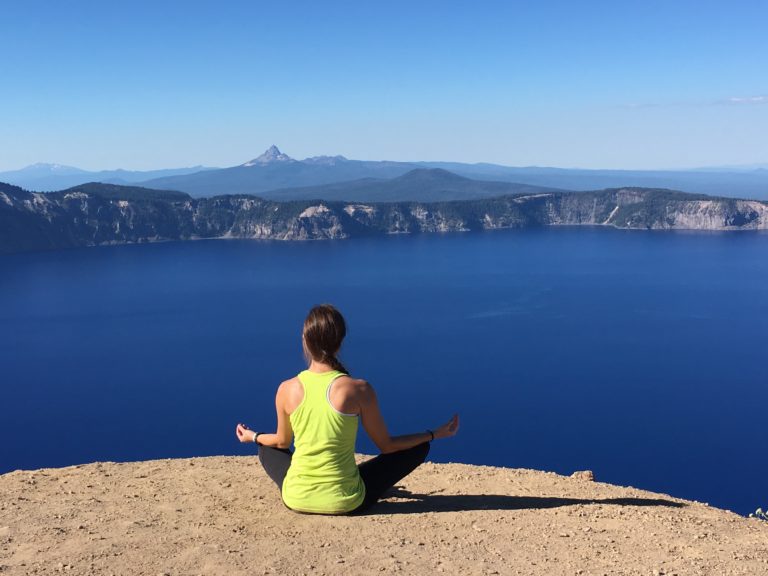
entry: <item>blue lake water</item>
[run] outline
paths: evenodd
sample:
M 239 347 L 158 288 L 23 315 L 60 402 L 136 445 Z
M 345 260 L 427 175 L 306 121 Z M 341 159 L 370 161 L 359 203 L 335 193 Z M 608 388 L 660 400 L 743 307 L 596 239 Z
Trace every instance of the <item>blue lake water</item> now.
M 768 402 L 768 233 L 664 233 L 585 228 L 547 229 L 469 234 L 406 236 L 309 243 L 214 241 L 109 247 L 0 257 L 0 472 L 96 461 L 253 453 L 253 446 L 237 444 L 233 429 L 239 420 L 259 430 L 274 428 L 274 392 L 279 382 L 303 369 L 300 340 L 301 321 L 311 304 L 334 302 L 348 318 L 349 335 L 341 356 L 352 373 L 373 382 L 392 433 L 414 432 L 438 425 L 457 410 L 463 419 L 458 437 L 434 443 L 431 459 L 557 471 L 594 470 L 598 480 L 664 492 L 746 513 L 768 504 L 767 414 Z M 361 433 L 358 451 L 374 452 L 371 442 Z

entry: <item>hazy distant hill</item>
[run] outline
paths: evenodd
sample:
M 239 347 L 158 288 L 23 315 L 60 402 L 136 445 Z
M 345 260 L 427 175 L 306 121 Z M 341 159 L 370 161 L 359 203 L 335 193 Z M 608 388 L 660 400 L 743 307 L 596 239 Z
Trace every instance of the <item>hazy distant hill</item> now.
M 635 229 L 676 229 L 721 230 L 768 229 L 768 203 L 688 194 L 664 190 L 630 188 L 585 192 L 552 192 L 510 195 L 464 201 L 375 203 L 305 200 L 277 202 L 248 195 L 227 195 L 195 199 L 183 193 L 99 184 L 92 184 L 52 193 L 34 193 L 0 182 L 0 253 L 110 244 L 203 238 L 241 238 L 287 240 L 338 239 L 368 235 L 402 233 L 453 232 L 560 225 L 596 225 Z
M 316 199 L 367 202 L 394 202 L 411 201 L 428 202 L 475 199 L 522 193 L 531 194 L 553 191 L 555 189 L 514 183 L 474 180 L 460 176 L 443 169 L 420 168 L 391 179 L 376 179 L 370 178 L 315 186 L 279 189 L 260 193 L 261 197 L 274 200 Z
M 537 167 L 511 167 L 492 164 L 470 164 L 443 162 L 418 162 L 421 167 L 441 168 L 471 178 L 505 181 L 570 190 L 589 190 L 622 187 L 668 188 L 693 193 L 742 198 L 768 199 L 768 171 L 759 167 L 731 168 L 719 168 L 671 171 L 635 170 L 592 170 Z
M 87 171 L 75 167 L 52 164 L 38 163 L 19 170 L 0 172 L 0 182 L 6 182 L 29 190 L 42 192 L 60 190 L 89 182 L 103 182 L 119 184 L 130 184 L 161 177 L 189 174 L 212 169 L 199 166 L 174 169 L 165 169 L 149 171 L 110 170 L 100 171 Z

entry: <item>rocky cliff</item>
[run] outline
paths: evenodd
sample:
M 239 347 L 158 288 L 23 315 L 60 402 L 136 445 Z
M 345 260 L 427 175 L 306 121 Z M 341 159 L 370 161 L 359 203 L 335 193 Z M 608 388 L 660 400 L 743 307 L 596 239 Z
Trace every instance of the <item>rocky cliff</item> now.
M 586 192 L 562 192 L 508 195 L 490 199 L 444 202 L 357 203 L 316 201 L 274 202 L 247 195 L 229 195 L 195 199 L 183 193 L 101 184 L 89 184 L 54 193 L 34 193 L 6 184 L 0 184 L 0 252 L 8 252 L 168 240 L 182 240 L 202 238 L 242 238 L 287 240 L 340 239 L 363 235 L 468 231 L 555 225 L 594 225 L 636 229 L 738 230 L 768 228 L 768 202 L 720 198 L 654 189 L 628 188 Z

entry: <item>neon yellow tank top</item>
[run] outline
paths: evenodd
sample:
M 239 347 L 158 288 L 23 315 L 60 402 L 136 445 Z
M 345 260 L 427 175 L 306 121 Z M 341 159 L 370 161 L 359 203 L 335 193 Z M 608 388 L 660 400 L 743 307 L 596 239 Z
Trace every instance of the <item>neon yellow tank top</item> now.
M 304 390 L 303 400 L 290 416 L 290 420 L 294 434 L 295 451 L 282 486 L 282 497 L 285 504 L 295 511 L 328 514 L 341 514 L 352 511 L 363 502 L 365 495 L 365 486 L 360 476 L 354 457 L 355 442 L 358 426 L 358 416 L 338 412 L 330 403 L 329 395 L 331 383 L 344 373 L 337 371 L 317 373 L 306 370 L 297 375 Z

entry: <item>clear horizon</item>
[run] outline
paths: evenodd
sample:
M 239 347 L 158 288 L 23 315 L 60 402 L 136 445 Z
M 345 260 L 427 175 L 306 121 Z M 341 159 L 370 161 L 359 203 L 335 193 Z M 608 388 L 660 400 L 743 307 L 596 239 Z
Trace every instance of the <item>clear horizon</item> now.
M 204 2 L 138 1 L 125 6 L 77 0 L 66 4 L 33 0 L 4 8 L 0 31 L 9 49 L 0 67 L 6 89 L 0 96 L 0 171 L 16 170 L 40 162 L 73 166 L 86 170 L 148 170 L 199 165 L 225 167 L 243 164 L 273 144 L 294 158 L 338 154 L 362 160 L 485 162 L 513 166 L 546 166 L 589 169 L 679 169 L 768 164 L 768 78 L 760 73 L 768 46 L 764 29 L 768 8 L 763 2 L 646 2 L 629 6 L 594 0 L 577 4 L 553 0 L 531 7 L 491 1 L 480 6 L 393 2 L 380 6 L 339 3 L 271 5 L 234 0 L 221 7 Z

